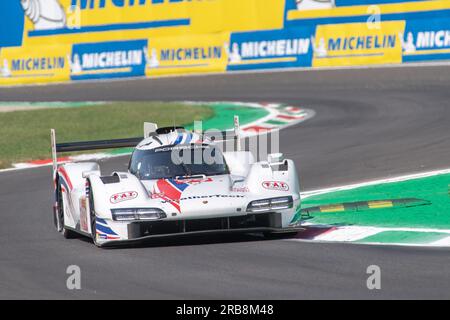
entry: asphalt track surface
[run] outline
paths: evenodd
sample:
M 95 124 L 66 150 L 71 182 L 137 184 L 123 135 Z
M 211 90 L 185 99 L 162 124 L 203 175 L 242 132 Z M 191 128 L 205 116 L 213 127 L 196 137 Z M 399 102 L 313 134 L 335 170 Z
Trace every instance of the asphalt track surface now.
M 251 235 L 189 238 L 183 241 L 153 242 L 140 247 L 102 250 L 83 239 L 65 240 L 54 230 L 51 217 L 52 191 L 50 168 L 0 173 L 0 298 L 15 299 L 19 298 L 60 299 L 77 298 L 148 299 L 305 299 L 328 298 L 351 299 L 358 298 L 450 298 L 450 249 L 303 242 L 280 240 L 267 240 Z M 410 173 L 450 167 L 450 66 L 435 67 L 290 72 L 284 73 L 227 75 L 126 81 L 5 89 L 0 89 L 0 100 L 10 101 L 139 100 L 220 100 L 285 102 L 314 109 L 317 117 L 282 132 L 281 150 L 295 161 L 300 171 L 303 191 Z M 374 264 L 380 266 L 382 273 L 382 290 L 369 291 L 366 286 L 366 267 Z M 66 287 L 66 268 L 70 265 L 79 265 L 82 273 L 82 290 L 69 291 Z M 104 173 L 125 167 L 127 158 L 102 161 Z

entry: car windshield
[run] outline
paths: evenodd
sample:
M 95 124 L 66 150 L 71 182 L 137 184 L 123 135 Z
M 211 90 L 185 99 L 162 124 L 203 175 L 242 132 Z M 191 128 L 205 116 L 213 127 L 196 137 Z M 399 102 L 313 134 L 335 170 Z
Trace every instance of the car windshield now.
M 167 179 L 172 178 L 199 175 L 211 176 L 216 175 L 228 174 L 229 171 L 223 155 L 219 149 L 210 146 L 200 145 L 174 146 L 161 147 L 151 150 L 135 150 L 130 161 L 129 171 L 141 180 Z

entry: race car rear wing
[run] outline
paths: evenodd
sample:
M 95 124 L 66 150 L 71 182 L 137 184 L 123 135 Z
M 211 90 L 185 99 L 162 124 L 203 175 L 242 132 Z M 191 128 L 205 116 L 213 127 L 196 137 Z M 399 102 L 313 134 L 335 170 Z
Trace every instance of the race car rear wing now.
M 145 138 L 141 137 L 118 139 L 74 142 L 60 143 L 58 144 L 56 140 L 56 133 L 55 129 L 51 129 L 51 138 L 52 158 L 53 172 L 56 173 L 58 160 L 57 155 L 58 153 L 82 151 L 86 151 L 108 149 L 135 147 Z M 240 132 L 239 117 L 234 115 L 234 129 L 229 131 L 219 131 L 223 139 L 217 139 L 216 134 L 214 134 L 215 138 L 214 142 L 220 141 L 224 141 L 232 139 L 235 141 L 235 150 L 240 151 Z M 148 137 L 153 134 L 157 134 L 158 126 L 152 123 L 144 123 L 144 136 Z M 203 137 L 207 137 L 210 133 L 208 131 L 202 134 Z M 175 127 L 175 129 L 181 129 L 181 127 Z
M 121 139 L 102 140 L 88 141 L 75 142 L 61 143 L 60 144 L 56 143 L 56 134 L 55 129 L 51 129 L 51 138 L 52 156 L 53 170 L 56 171 L 57 169 L 57 154 L 60 153 L 81 151 L 85 151 L 107 149 L 122 148 L 131 147 L 135 147 L 145 138 L 140 137 Z

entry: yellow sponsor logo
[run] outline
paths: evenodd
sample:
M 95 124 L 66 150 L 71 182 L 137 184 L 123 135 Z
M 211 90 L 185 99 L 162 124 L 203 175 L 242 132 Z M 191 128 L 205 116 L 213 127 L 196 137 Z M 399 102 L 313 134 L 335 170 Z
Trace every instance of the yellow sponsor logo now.
M 12 84 L 38 82 L 59 81 L 65 81 L 69 80 L 69 71 L 68 58 L 71 50 L 71 46 L 57 45 L 59 46 L 48 46 L 36 47 L 28 49 L 20 48 L 5 48 L 0 51 L 0 84 Z
M 313 61 L 313 67 L 338 66 L 357 65 L 397 63 L 402 63 L 402 49 L 399 35 L 404 31 L 405 25 L 405 21 L 397 21 L 393 22 L 382 22 L 378 28 L 365 23 L 355 23 L 335 25 L 322 25 L 317 27 L 315 38 L 312 39 L 314 56 Z
M 220 72 L 225 71 L 228 60 L 226 46 L 229 37 L 228 33 L 213 35 L 205 35 L 174 37 L 153 38 L 149 39 L 149 44 L 144 53 L 146 62 L 146 75 L 151 76 L 155 75 L 174 74 L 197 72 Z

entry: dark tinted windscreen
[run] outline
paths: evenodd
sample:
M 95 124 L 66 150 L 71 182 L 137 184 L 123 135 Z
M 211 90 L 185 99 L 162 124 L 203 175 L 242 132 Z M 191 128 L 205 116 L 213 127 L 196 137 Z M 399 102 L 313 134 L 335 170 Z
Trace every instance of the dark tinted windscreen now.
M 228 174 L 229 171 L 224 158 L 220 150 L 215 148 L 206 146 L 197 147 L 175 146 L 173 147 L 164 147 L 151 150 L 135 150 L 132 156 L 129 169 L 131 173 L 135 175 L 142 180 L 148 180 L 168 178 L 175 178 L 179 176 L 205 175 L 209 176 L 214 175 Z

